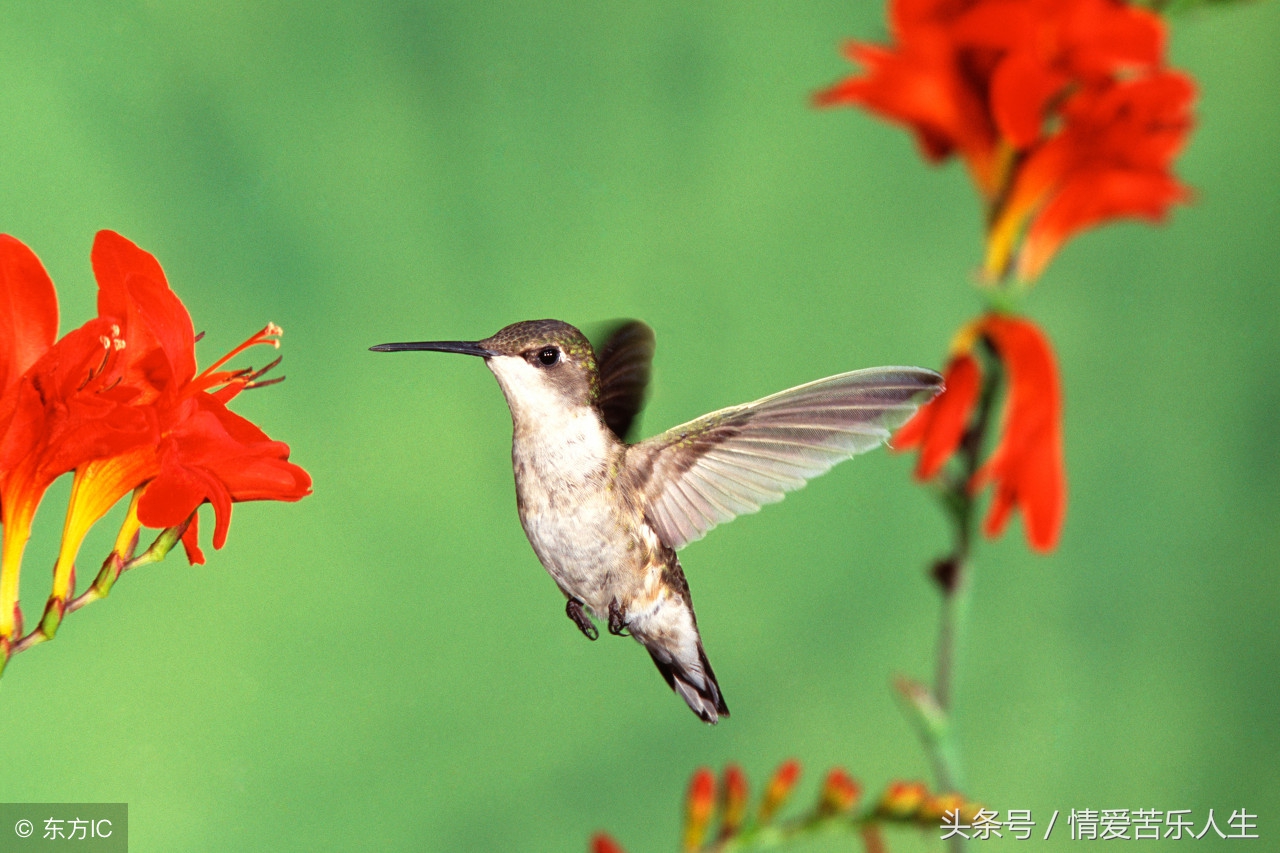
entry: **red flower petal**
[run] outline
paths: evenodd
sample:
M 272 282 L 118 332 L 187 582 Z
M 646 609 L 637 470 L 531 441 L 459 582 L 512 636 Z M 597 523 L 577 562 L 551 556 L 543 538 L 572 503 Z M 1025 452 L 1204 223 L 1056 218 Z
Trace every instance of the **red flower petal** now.
M 915 474 L 918 480 L 928 480 L 934 477 L 958 447 L 978 399 L 981 386 L 981 372 L 977 361 L 970 353 L 963 353 L 952 358 L 944 371 L 944 391 L 919 410 L 892 438 L 892 447 L 898 451 L 922 447 Z
M 198 397 L 198 409 L 170 430 L 160 449 L 160 470 L 139 501 L 138 518 L 148 527 L 166 527 L 180 525 L 202 502 L 209 501 L 215 509 L 214 547 L 222 548 L 228 532 L 233 501 L 266 500 L 296 501 L 310 493 L 311 479 L 298 465 L 288 462 L 289 449 L 285 443 L 272 441 L 252 423 L 233 413 L 207 393 Z
M 41 262 L 23 243 L 8 235 L 0 235 L 0 395 L 10 388 L 31 365 L 53 345 L 57 335 L 58 307 L 54 287 Z
M 1070 84 L 1070 77 L 1062 71 L 1045 65 L 1027 51 L 1012 54 L 1000 64 L 993 75 L 991 90 L 991 104 L 995 123 L 1013 148 L 1023 150 L 1038 141 L 1049 113 L 1049 105 Z
M 961 54 L 951 32 L 955 19 L 968 3 L 944 2 L 899 2 L 893 3 L 890 11 L 897 43 L 893 48 L 854 42 L 845 47 L 846 56 L 866 69 L 865 75 L 851 77 L 814 96 L 815 105 L 824 106 L 843 104 L 860 106 L 911 129 L 927 158 L 937 162 L 958 151 L 965 159 L 983 191 L 994 191 L 994 162 L 997 138 L 985 102 L 985 84 L 974 78 L 971 58 Z
M 182 542 L 189 565 L 205 564 L 205 557 L 199 545 L 198 524 L 198 515 L 193 515 L 189 524 L 182 537 Z
M 100 316 L 115 318 L 121 325 L 130 367 L 128 379 L 134 384 L 144 383 L 150 386 L 166 387 L 171 383 L 186 383 L 195 375 L 194 333 L 189 314 L 179 299 L 170 289 L 163 271 L 155 257 L 115 232 L 105 230 L 97 233 L 91 255 L 95 277 L 98 283 L 98 308 Z

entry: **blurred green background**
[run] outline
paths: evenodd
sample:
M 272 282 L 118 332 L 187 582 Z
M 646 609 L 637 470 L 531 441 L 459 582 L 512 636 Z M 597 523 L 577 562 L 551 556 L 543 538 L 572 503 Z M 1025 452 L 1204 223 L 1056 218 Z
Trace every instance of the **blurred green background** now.
M 94 314 L 89 245 L 97 228 L 114 228 L 157 255 L 206 338 L 198 351 L 206 364 L 271 319 L 284 327 L 285 384 L 239 398 L 235 408 L 289 444 L 316 484 L 303 503 L 238 505 L 228 545 L 194 569 L 177 557 L 125 577 L 110 598 L 70 617 L 55 642 L 15 657 L 0 686 L 0 801 L 128 801 L 134 850 L 584 850 L 591 831 L 607 828 L 632 852 L 674 849 L 684 788 L 694 767 L 740 761 L 756 785 L 784 757 L 804 762 L 803 800 L 829 766 L 843 765 L 875 791 L 894 778 L 927 778 L 928 765 L 888 686 L 895 673 L 930 677 L 938 601 L 923 572 L 949 541 L 943 516 L 909 476 L 912 460 L 878 452 L 839 467 L 781 504 L 717 530 L 682 553 L 710 655 L 735 715 L 715 729 L 698 723 L 630 640 L 583 641 L 523 536 L 514 507 L 507 410 L 490 374 L 475 359 L 367 353 L 383 340 L 482 337 L 515 320 L 553 316 L 584 326 L 614 317 L 643 317 L 658 333 L 654 391 L 640 428 L 647 435 L 710 410 L 846 369 L 892 362 L 939 366 L 953 330 L 979 308 L 968 280 L 981 255 L 980 211 L 961 168 L 925 168 L 906 134 L 855 111 L 813 111 L 808 94 L 851 71 L 836 50 L 843 37 L 884 38 L 879 3 L 217 3 L 6 4 L 0 42 L 0 226 L 35 249 L 58 285 L 65 331 Z M 955 708 L 970 793 L 1000 809 L 1149 808 L 1258 813 L 1263 848 L 1280 843 L 1278 704 L 1280 312 L 1278 308 L 1280 5 L 1265 2 L 1177 20 L 1171 58 L 1201 84 L 1200 124 L 1178 169 L 1199 197 L 1161 229 L 1126 223 L 1077 238 L 1059 255 L 1026 306 L 1053 336 L 1065 380 L 1070 507 L 1059 551 L 1032 557 L 1017 526 L 979 551 Z M 40 613 L 68 486 L 62 482 L 44 505 L 23 578 L 28 617 Z M 106 552 L 118 511 L 83 551 L 82 576 Z M 935 849 L 930 837 L 890 834 L 892 849 Z

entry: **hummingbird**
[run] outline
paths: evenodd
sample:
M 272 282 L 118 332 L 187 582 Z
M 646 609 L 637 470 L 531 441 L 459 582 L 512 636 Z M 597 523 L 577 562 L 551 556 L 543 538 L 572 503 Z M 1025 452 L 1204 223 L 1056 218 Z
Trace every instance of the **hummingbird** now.
M 645 323 L 634 320 L 618 323 L 597 352 L 579 329 L 557 319 L 514 322 L 484 340 L 387 343 L 371 347 L 374 352 L 437 351 L 480 357 L 495 376 L 509 406 L 513 424 L 512 456 L 519 518 L 533 550 L 566 598 L 565 613 L 590 641 L 599 638 L 594 616 L 612 635 L 632 637 L 645 647 L 666 682 L 704 722 L 713 724 L 730 712 L 702 644 L 688 584 L 676 552 L 717 525 L 776 501 L 844 459 L 878 446 L 922 404 L 942 390 L 942 377 L 918 367 L 878 367 L 837 374 L 740 405 L 721 409 L 634 444 L 628 438 L 646 396 L 655 335 Z

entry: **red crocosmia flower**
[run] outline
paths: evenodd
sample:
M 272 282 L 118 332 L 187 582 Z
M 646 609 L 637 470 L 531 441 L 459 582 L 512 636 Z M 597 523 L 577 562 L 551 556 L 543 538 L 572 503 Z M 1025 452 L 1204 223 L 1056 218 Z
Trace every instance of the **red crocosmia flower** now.
M 48 487 L 63 474 L 99 458 L 116 455 L 155 438 L 153 423 L 146 413 L 121 405 L 110 392 L 120 379 L 116 368 L 121 341 L 114 336 L 118 329 L 109 320 L 93 320 L 54 343 L 58 310 L 52 285 L 38 260 L 26 247 L 9 236 L 0 237 L 0 298 L 17 313 L 4 318 L 13 334 L 1 346 L 6 386 L 0 394 L 0 520 L 4 527 L 3 549 L 0 553 L 0 638 L 9 639 L 21 625 L 17 607 L 21 562 L 35 512 Z M 71 577 L 69 565 L 60 573 L 55 569 L 55 590 L 65 591 Z
M 991 483 L 996 489 L 983 530 L 993 538 L 1002 532 L 1014 507 L 1022 509 L 1028 540 L 1034 549 L 1047 552 L 1055 548 L 1065 515 L 1066 489 L 1062 431 L 1062 392 L 1054 355 L 1047 337 L 1029 320 L 991 313 L 966 326 L 957 337 L 945 376 L 947 390 L 923 407 L 892 439 L 896 450 L 921 449 L 916 475 L 921 480 L 933 478 L 960 447 L 982 389 L 981 365 L 971 350 L 980 338 L 989 342 L 1009 378 L 999 440 L 991 455 L 974 474 L 967 487 L 976 492 Z
M 127 355 L 122 366 L 126 396 L 131 393 L 134 404 L 153 411 L 158 427 L 158 439 L 146 452 L 130 456 L 104 487 L 131 483 L 129 489 L 150 481 L 138 504 L 138 521 L 149 527 L 166 528 L 180 525 L 206 500 L 215 510 L 214 547 L 222 548 L 229 528 L 232 502 L 254 500 L 298 500 L 310 493 L 311 479 L 303 469 L 288 461 L 289 446 L 273 440 L 250 422 L 226 409 L 226 403 L 246 387 L 251 387 L 257 375 L 247 370 L 222 370 L 230 358 L 257 344 L 277 345 L 281 330 L 271 324 L 197 375 L 193 326 L 184 305 L 171 291 L 157 259 L 111 230 L 98 233 L 91 257 L 99 288 L 99 312 L 117 318 Z M 192 561 L 202 561 L 192 524 L 183 540 Z
M 0 520 L 5 532 L 0 560 L 0 662 L 6 657 L 9 638 L 19 629 L 17 605 L 19 588 L 18 566 L 29 534 L 30 518 L 34 511 L 23 506 L 21 483 L 14 475 L 14 468 L 34 439 L 33 426 L 26 415 L 16 424 L 21 376 L 53 345 L 57 335 L 58 309 L 54 287 L 38 258 L 23 244 L 8 235 L 0 235 Z
M 762 825 L 770 822 L 789 797 L 797 782 L 801 772 L 801 766 L 798 761 L 792 759 L 783 762 L 775 771 L 764 791 L 757 816 L 758 823 Z
M 1185 75 L 1167 70 L 1138 80 L 1119 82 L 1068 98 L 1062 108 L 1063 130 L 1030 152 L 1014 179 L 1008 202 L 992 228 L 987 263 L 989 271 L 1001 268 L 1019 231 L 1027 229 L 1016 260 L 1018 275 L 1025 280 L 1036 279 L 1060 246 L 1075 233 L 1115 218 L 1133 216 L 1161 222 L 1171 204 L 1191 201 L 1191 192 L 1170 173 L 1171 164 L 1180 152 L 1192 123 L 1190 109 L 1195 96 L 1194 83 Z
M 278 345 L 280 330 L 271 324 L 204 372 L 197 374 L 192 323 L 183 304 L 172 292 L 156 259 L 119 235 L 104 230 L 95 240 L 93 263 L 99 283 L 99 316 L 55 342 L 57 307 L 52 285 L 36 257 L 16 240 L 0 236 L 0 309 L 5 337 L 0 340 L 0 506 L 4 528 L 3 550 L 0 554 L 0 643 L 6 647 L 21 627 L 17 604 L 20 564 L 35 510 L 49 485 L 63 473 L 75 472 L 52 590 L 40 631 L 51 638 L 74 587 L 74 564 L 81 542 L 91 526 L 128 492 L 146 487 L 129 522 L 163 528 L 181 526 L 206 500 L 215 506 L 215 548 L 225 543 L 232 502 L 248 500 L 297 500 L 310 493 L 311 478 L 288 460 L 288 445 L 273 441 L 251 423 L 227 410 L 226 405 L 242 389 L 256 385 L 262 371 L 224 369 L 227 360 L 253 344 Z M 194 521 L 182 536 L 190 561 L 202 562 Z
M 1056 100 L 1070 89 L 1108 84 L 1116 75 L 1157 67 L 1164 52 L 1164 29 L 1157 14 L 1113 0 L 984 0 L 968 4 L 969 8 L 955 19 L 951 36 L 968 58 L 984 52 L 994 58 L 986 84 L 990 114 L 1000 136 L 1016 150 L 1024 150 L 1038 141 Z
M 845 51 L 867 70 L 816 95 L 818 105 L 846 104 L 863 107 L 913 130 L 927 157 L 937 162 L 956 152 L 965 160 L 987 205 L 990 228 L 985 266 L 987 275 L 997 279 L 1012 267 L 1024 281 L 1037 277 L 1062 243 L 1083 229 L 1119 217 L 1161 218 L 1172 204 L 1189 201 L 1189 193 L 1169 172 L 1191 126 L 1190 111 L 1195 89 L 1189 77 L 1164 69 L 1164 24 L 1156 14 L 1113 0 L 890 0 L 892 47 L 853 43 Z
M 699 768 L 693 773 L 686 798 L 683 849 L 688 850 L 696 850 L 700 848 L 708 828 L 715 808 L 716 794 L 716 780 L 712 772 L 706 768 Z
M 748 783 L 745 775 L 739 766 L 730 763 L 723 771 L 721 790 L 721 838 L 735 834 L 742 826 L 747 816 L 748 802 Z

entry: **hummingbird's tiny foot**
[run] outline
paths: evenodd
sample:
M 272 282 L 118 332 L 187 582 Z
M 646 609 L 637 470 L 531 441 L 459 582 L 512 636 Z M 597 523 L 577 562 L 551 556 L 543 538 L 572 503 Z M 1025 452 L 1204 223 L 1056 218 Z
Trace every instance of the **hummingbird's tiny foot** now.
M 615 597 L 610 601 L 608 629 L 610 633 L 616 636 L 630 636 L 626 629 L 626 624 L 623 619 L 622 610 L 617 598 Z
M 598 637 L 598 630 L 588 615 L 584 612 L 581 600 L 570 598 L 566 605 L 566 613 L 588 640 L 595 641 Z

